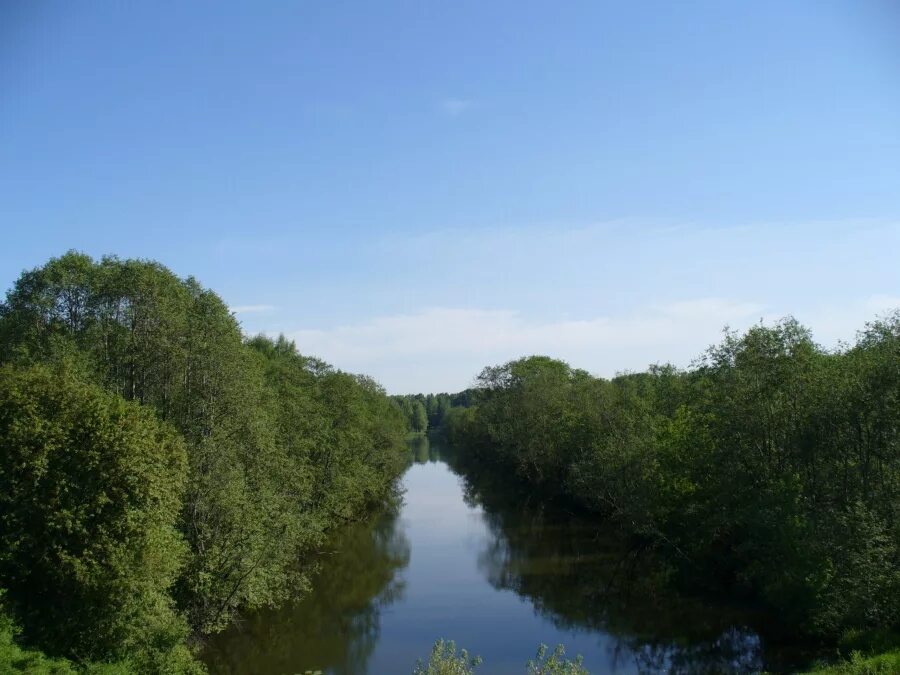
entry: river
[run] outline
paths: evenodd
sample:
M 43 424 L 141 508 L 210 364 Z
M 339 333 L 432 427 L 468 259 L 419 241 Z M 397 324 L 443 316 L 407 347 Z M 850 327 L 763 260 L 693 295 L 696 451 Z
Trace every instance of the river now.
M 539 644 L 565 644 L 568 656 L 581 654 L 590 673 L 757 672 L 765 668 L 780 670 L 785 658 L 751 627 L 761 625 L 759 616 L 672 596 L 655 583 L 652 571 L 614 540 L 604 538 L 590 521 L 494 482 L 472 483 L 439 440 L 420 437 L 412 443 L 413 460 L 403 478 L 405 492 L 402 508 L 372 522 L 348 527 L 335 536 L 310 593 L 289 608 L 254 613 L 208 642 L 203 656 L 212 673 L 283 675 L 317 670 L 338 674 L 410 674 L 418 658 L 426 658 L 436 638 L 449 638 L 485 660 L 478 672 L 520 675 Z

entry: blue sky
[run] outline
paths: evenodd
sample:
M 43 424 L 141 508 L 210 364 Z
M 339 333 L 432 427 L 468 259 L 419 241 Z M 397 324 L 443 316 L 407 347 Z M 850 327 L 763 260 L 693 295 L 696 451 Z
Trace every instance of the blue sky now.
M 69 249 L 154 258 L 213 287 L 237 311 L 246 331 L 284 332 L 341 368 L 371 373 L 394 392 L 460 389 L 485 365 L 532 352 L 549 353 L 603 375 L 667 360 L 685 366 L 728 325 L 738 327 L 793 312 L 830 346 L 900 300 L 900 8 L 888 0 L 715 2 L 232 3 L 7 2 L 0 5 L 0 275 L 7 288 L 21 272 Z

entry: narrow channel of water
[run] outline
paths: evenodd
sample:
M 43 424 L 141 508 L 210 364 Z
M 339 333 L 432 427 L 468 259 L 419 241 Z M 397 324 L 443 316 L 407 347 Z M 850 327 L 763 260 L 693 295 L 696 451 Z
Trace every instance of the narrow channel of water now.
M 409 674 L 418 658 L 426 658 L 436 638 L 450 638 L 484 659 L 483 673 L 520 674 L 539 643 L 565 643 L 569 655 L 582 654 L 592 674 L 654 672 L 751 672 L 778 667 L 777 655 L 768 654 L 746 615 L 674 598 L 662 591 L 618 544 L 598 537 L 597 528 L 581 518 L 494 485 L 476 485 L 464 477 L 438 441 L 419 438 L 412 445 L 414 460 L 404 477 L 405 497 L 401 510 L 369 524 L 353 526 L 338 534 L 310 593 L 301 602 L 281 610 L 256 613 L 209 642 L 205 657 L 212 673 L 280 675 L 315 670 L 338 674 Z

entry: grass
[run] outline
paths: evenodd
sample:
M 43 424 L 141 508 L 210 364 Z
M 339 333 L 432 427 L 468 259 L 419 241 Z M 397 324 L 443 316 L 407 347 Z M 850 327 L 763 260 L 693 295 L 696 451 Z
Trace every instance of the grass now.
M 851 654 L 849 659 L 832 665 L 824 666 L 808 672 L 807 675 L 895 675 L 900 674 L 900 649 L 891 651 L 867 657 L 856 651 Z

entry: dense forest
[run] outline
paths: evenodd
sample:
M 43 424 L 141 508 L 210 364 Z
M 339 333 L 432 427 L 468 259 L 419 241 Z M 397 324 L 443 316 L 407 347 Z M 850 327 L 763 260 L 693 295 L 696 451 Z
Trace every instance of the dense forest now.
M 469 389 L 456 394 L 441 393 L 431 394 L 396 395 L 391 397 L 400 408 L 406 422 L 407 430 L 411 433 L 421 433 L 442 428 L 447 412 L 453 407 L 466 407 L 471 406 L 479 392 L 474 389 Z
M 285 338 L 244 337 L 233 314 L 215 293 L 150 261 L 91 257 L 71 252 L 21 276 L 0 306 L 0 655 L 3 667 L 32 672 L 202 672 L 192 647 L 201 636 L 223 629 L 241 611 L 277 604 L 308 587 L 315 552 L 331 528 L 360 517 L 397 497 L 397 479 L 406 463 L 406 421 L 398 405 L 371 379 L 344 373 L 299 352 Z
M 469 459 L 513 473 L 540 494 L 566 499 L 620 529 L 637 551 L 654 552 L 662 559 L 672 584 L 698 593 L 727 597 L 771 610 L 799 638 L 890 648 L 900 629 L 900 312 L 866 326 L 853 345 L 829 352 L 815 344 L 809 331 L 790 318 L 770 327 L 759 325 L 742 334 L 729 333 L 686 371 L 664 365 L 604 380 L 557 360 L 535 356 L 484 369 L 479 377 L 475 405 L 451 408 L 444 419 L 449 437 Z

